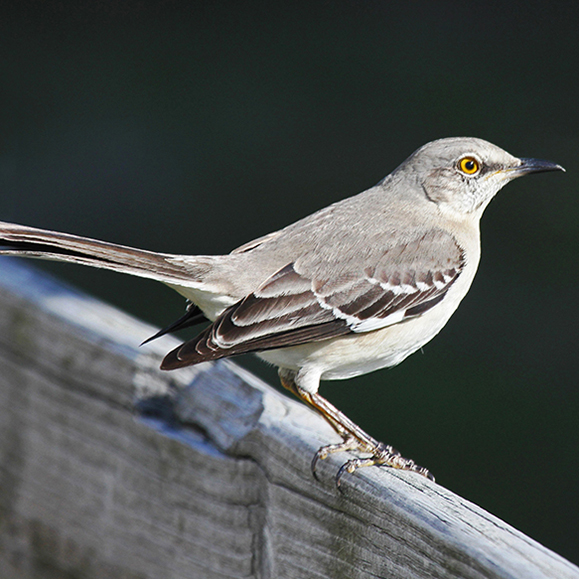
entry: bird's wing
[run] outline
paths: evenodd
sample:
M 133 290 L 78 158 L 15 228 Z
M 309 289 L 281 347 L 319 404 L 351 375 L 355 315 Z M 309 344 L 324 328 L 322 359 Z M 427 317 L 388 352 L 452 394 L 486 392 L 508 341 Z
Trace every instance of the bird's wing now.
M 354 264 L 329 264 L 323 269 L 316 267 L 315 273 L 300 270 L 299 262 L 288 264 L 263 283 L 260 288 L 229 308 L 196 338 L 185 343 L 168 354 L 163 362 L 162 369 L 172 369 L 242 353 L 267 350 L 313 342 L 347 334 L 374 331 L 422 314 L 444 299 L 446 293 L 458 277 L 465 265 L 464 254 L 452 235 L 438 231 L 432 231 L 420 238 L 388 249 L 379 258 L 364 262 L 363 256 Z M 333 276 L 323 276 L 324 269 L 328 272 L 340 272 Z

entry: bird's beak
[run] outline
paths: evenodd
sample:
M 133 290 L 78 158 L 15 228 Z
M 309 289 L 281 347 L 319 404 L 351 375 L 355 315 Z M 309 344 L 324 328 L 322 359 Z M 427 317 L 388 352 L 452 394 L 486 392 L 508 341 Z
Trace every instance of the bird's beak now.
M 550 161 L 531 158 L 519 158 L 520 163 L 516 165 L 503 168 L 490 176 L 495 175 L 500 179 L 510 181 L 526 174 L 551 171 L 561 171 L 565 172 L 565 169 L 560 165 Z
M 532 173 L 555 171 L 561 171 L 565 172 L 565 169 L 560 165 L 550 161 L 531 158 L 520 158 L 521 164 L 515 167 L 507 169 L 506 172 L 513 178 Z

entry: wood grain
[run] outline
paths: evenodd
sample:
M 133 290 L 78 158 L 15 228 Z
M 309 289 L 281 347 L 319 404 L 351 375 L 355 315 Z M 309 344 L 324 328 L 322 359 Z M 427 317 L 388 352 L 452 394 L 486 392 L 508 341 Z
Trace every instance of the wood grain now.
M 337 437 L 321 418 L 299 403 L 289 399 L 228 360 L 172 372 L 158 371 L 161 358 L 178 343 L 169 336 L 142 348 L 137 347 L 154 329 L 17 261 L 4 258 L 0 261 L 0 578 L 88 578 L 155 579 L 308 578 L 579 578 L 578 568 L 480 508 L 416 474 L 371 467 L 343 479 L 343 494 L 337 492 L 332 480 L 343 457 L 333 457 L 320 464 L 321 483 L 314 480 L 309 467 L 314 450 Z

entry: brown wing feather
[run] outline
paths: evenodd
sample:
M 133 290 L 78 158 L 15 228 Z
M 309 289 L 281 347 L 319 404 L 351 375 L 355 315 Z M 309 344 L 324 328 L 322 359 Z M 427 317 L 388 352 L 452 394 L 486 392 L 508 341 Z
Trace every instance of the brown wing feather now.
M 387 262 L 387 267 L 379 264 L 348 275 L 342 275 L 339 280 L 319 281 L 297 272 L 293 263 L 287 265 L 265 282 L 259 289 L 228 309 L 210 326 L 198 336 L 170 352 L 163 361 L 162 368 L 167 370 L 238 354 L 298 345 L 356 332 L 365 332 L 389 325 L 389 316 L 393 316 L 391 324 L 422 314 L 441 301 L 464 267 L 464 257 L 456 244 L 456 254 L 439 269 L 436 262 L 427 267 L 422 263 L 406 262 L 421 268 L 403 270 Z M 411 257 L 420 251 L 420 244 L 413 247 L 405 246 Z

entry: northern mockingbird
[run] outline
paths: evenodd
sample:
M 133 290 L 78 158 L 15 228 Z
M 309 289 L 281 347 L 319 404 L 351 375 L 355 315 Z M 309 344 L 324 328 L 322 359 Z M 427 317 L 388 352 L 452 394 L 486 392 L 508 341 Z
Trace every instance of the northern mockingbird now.
M 0 222 L 0 253 L 73 262 L 162 281 L 190 300 L 186 315 L 156 336 L 209 319 L 212 323 L 194 339 L 187 341 L 166 355 L 160 368 L 170 370 L 251 351 L 278 367 L 282 384 L 322 415 L 342 438 L 342 442 L 319 448 L 311 465 L 314 475 L 316 462 L 335 452 L 357 450 L 361 457 L 348 460 L 339 470 L 337 478 L 362 466 L 383 465 L 414 471 L 432 478 L 429 472 L 387 445 L 373 439 L 318 393 L 320 380 L 344 379 L 398 364 L 429 341 L 442 329 L 469 289 L 479 263 L 480 251 L 479 220 L 490 199 L 508 182 L 527 173 L 562 170 L 562 166 L 548 161 L 516 158 L 491 143 L 475 138 L 445 138 L 424 145 L 377 185 L 353 197 L 338 202 L 288 226 L 246 244 L 223 256 L 196 256 L 156 253 L 61 233 Z

